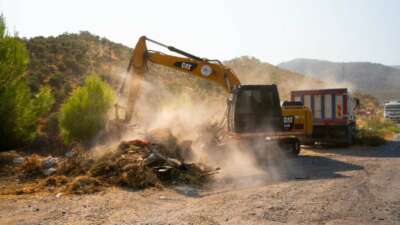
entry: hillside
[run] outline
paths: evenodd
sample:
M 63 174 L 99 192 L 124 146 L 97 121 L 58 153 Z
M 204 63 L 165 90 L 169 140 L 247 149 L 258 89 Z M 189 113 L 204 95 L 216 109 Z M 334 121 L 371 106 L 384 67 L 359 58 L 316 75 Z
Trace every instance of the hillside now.
M 348 83 L 354 87 L 352 88 L 377 97 L 381 101 L 398 98 L 400 94 L 400 89 L 398 88 L 400 84 L 400 70 L 393 67 L 387 66 L 380 64 L 365 62 L 338 63 L 334 62 L 310 59 L 297 59 L 279 64 L 278 67 L 304 74 L 308 76 L 328 82 Z
M 125 46 L 86 32 L 81 32 L 78 34 L 70 34 L 66 33 L 55 37 L 36 37 L 24 40 L 27 44 L 30 55 L 30 61 L 27 75 L 31 86 L 35 91 L 39 85 L 45 84 L 51 86 L 57 98 L 59 104 L 74 87 L 81 84 L 86 74 L 93 72 L 98 74 L 115 88 L 120 85 L 130 56 L 131 49 Z M 251 57 L 240 57 L 224 62 L 234 70 L 243 83 L 248 84 L 268 84 L 273 83 L 277 84 L 282 93 L 281 94 L 283 98 L 288 97 L 289 90 L 297 89 L 303 86 L 310 87 L 323 84 L 315 79 L 304 77 L 299 74 L 284 70 L 272 65 Z M 173 93 L 179 93 L 185 90 L 191 89 L 202 93 L 206 90 L 218 93 L 223 91 L 221 88 L 206 81 L 200 80 L 161 66 L 151 65 L 149 73 L 148 80 L 163 86 Z
M 294 90 L 306 88 L 317 88 L 323 86 L 324 84 L 316 79 L 304 76 L 300 74 L 283 69 L 277 67 L 266 62 L 262 62 L 256 58 L 252 57 L 244 56 L 242 57 L 235 58 L 225 62 L 229 67 L 233 69 L 243 84 L 277 84 L 278 88 L 280 92 L 281 99 L 289 99 L 289 94 L 291 90 Z
M 130 53 L 130 49 L 120 44 L 114 43 L 106 39 L 93 35 L 88 32 L 81 32 L 78 34 L 70 34 L 66 33 L 55 37 L 36 37 L 24 40 L 28 46 L 30 60 L 27 75 L 31 89 L 36 90 L 41 84 L 49 85 L 53 90 L 57 98 L 57 103 L 60 103 L 74 87 L 81 84 L 88 73 L 96 73 L 109 82 L 112 86 L 116 87 L 119 80 L 118 74 L 122 74 L 127 65 Z

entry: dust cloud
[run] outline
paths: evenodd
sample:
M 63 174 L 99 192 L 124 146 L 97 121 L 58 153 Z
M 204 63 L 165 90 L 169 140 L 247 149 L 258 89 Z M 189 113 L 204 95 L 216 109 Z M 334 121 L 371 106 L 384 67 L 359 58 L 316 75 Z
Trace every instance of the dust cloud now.
M 214 168 L 220 168 L 219 173 L 215 177 L 219 184 L 225 185 L 230 184 L 234 187 L 245 187 L 263 184 L 288 178 L 288 174 L 295 170 L 290 159 L 281 146 L 269 144 L 268 146 L 264 140 L 259 141 L 250 145 L 244 145 L 239 142 L 233 141 L 226 137 L 226 125 L 224 122 L 226 115 L 226 101 L 225 97 L 214 97 L 206 98 L 202 95 L 198 95 L 191 90 L 183 90 L 178 93 L 174 93 L 165 86 L 153 83 L 143 80 L 141 84 L 141 90 L 140 95 L 135 104 L 135 113 L 131 123 L 135 126 L 123 136 L 123 140 L 142 138 L 146 138 L 146 135 L 153 130 L 162 129 L 167 129 L 182 143 L 189 140 L 192 144 L 191 147 L 193 155 L 190 160 L 197 163 L 201 163 Z

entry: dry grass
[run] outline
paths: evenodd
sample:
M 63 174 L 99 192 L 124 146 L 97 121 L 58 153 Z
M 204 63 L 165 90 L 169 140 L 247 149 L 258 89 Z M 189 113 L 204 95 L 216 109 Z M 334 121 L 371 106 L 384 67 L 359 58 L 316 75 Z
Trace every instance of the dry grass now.
M 69 183 L 67 187 L 67 191 L 68 193 L 77 194 L 89 194 L 98 192 L 102 190 L 103 186 L 99 180 L 93 177 L 87 176 L 78 176 L 70 183 Z
M 24 160 L 25 160 L 23 164 L 17 168 L 17 172 L 19 172 L 21 180 L 22 179 L 32 179 L 43 176 L 42 161 L 42 157 L 36 154 L 33 154 L 29 156 L 24 158 Z

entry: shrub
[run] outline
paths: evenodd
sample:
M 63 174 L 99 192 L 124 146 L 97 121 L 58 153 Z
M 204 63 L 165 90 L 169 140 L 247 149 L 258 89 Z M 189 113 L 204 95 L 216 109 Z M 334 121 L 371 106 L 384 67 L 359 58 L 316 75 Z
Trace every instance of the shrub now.
M 377 118 L 371 118 L 363 121 L 363 126 L 358 128 L 356 138 L 356 143 L 361 145 L 378 146 L 386 143 L 386 138 L 392 136 L 397 133 L 400 133 L 400 127 L 396 124 L 390 121 Z
M 356 144 L 360 145 L 373 146 L 378 146 L 382 145 L 386 143 L 386 141 L 382 135 L 380 133 L 375 130 L 363 128 L 359 128 L 357 131 L 356 138 Z
M 95 75 L 89 75 L 86 79 L 83 87 L 80 87 L 74 90 L 68 99 L 61 105 L 61 109 L 59 115 L 59 124 L 62 137 L 63 136 L 65 143 L 69 144 L 73 141 L 78 141 L 87 145 L 105 125 L 107 117 L 107 113 L 112 104 L 113 98 L 112 88 Z

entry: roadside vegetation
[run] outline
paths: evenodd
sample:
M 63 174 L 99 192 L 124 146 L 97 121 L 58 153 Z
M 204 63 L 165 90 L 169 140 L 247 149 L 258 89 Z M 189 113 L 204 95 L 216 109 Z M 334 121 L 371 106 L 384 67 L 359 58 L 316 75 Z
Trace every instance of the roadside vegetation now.
M 24 42 L 17 38 L 8 34 L 7 33 L 4 17 L 0 15 L 0 106 L 0 150 L 12 148 L 20 147 L 36 138 L 38 121 L 44 115 L 49 112 L 54 103 L 54 98 L 49 87 L 42 85 L 38 86 L 38 89 L 34 92 L 29 88 L 26 76 L 25 76 L 29 59 L 28 52 Z
M 377 146 L 385 144 L 387 140 L 391 140 L 398 133 L 400 133 L 400 126 L 391 121 L 383 119 L 383 108 L 379 105 L 379 101 L 374 97 L 365 93 L 355 92 L 354 95 L 356 97 L 360 100 L 360 105 L 357 111 L 357 125 L 356 144 L 360 145 L 373 146 Z
M 389 120 L 385 120 L 381 117 L 373 117 L 371 118 L 363 118 L 359 123 L 358 130 L 357 128 L 356 142 L 358 145 L 377 146 L 385 144 L 387 140 L 391 140 L 397 133 L 400 133 L 400 126 Z

